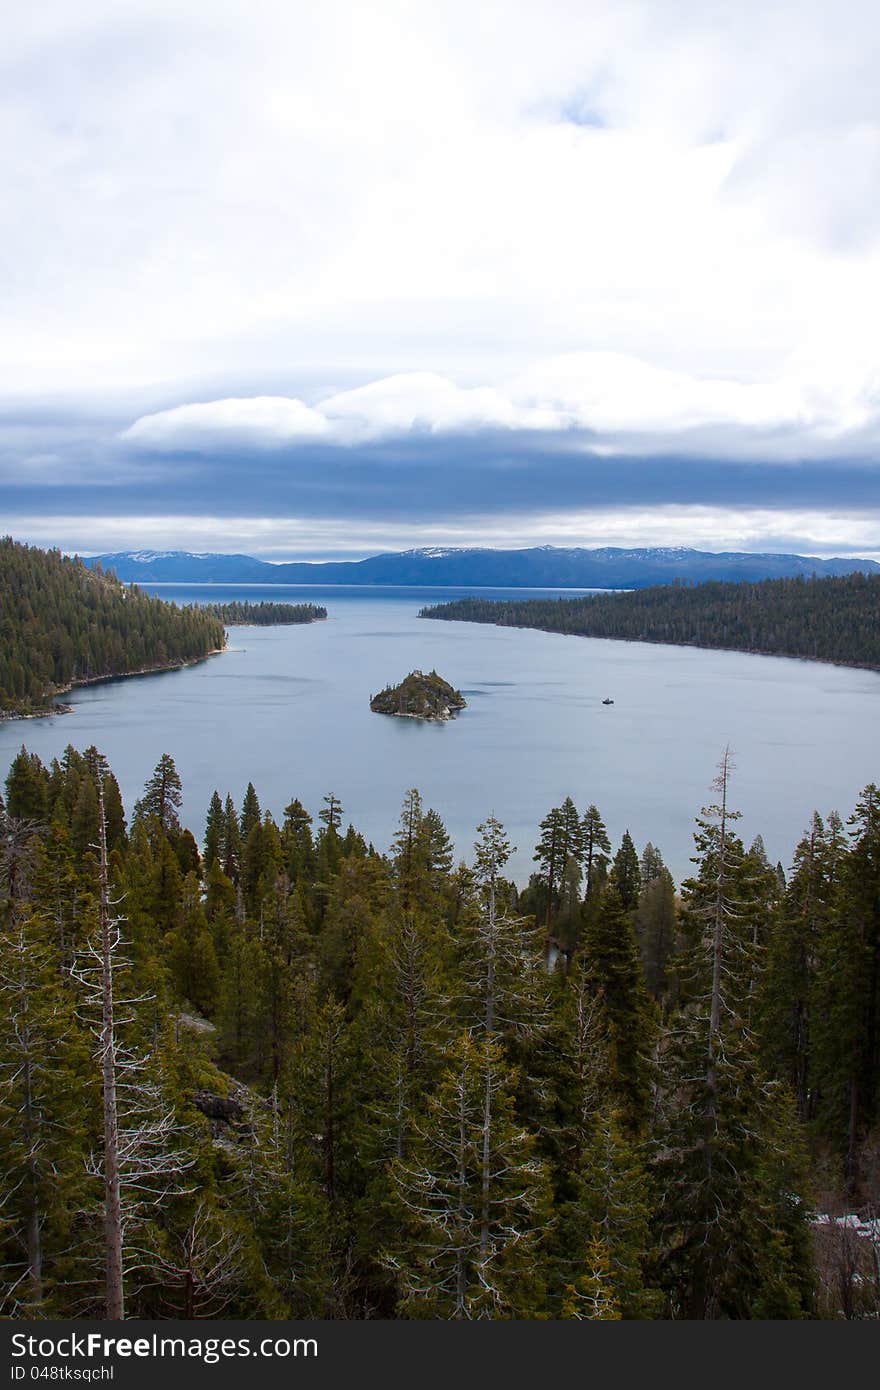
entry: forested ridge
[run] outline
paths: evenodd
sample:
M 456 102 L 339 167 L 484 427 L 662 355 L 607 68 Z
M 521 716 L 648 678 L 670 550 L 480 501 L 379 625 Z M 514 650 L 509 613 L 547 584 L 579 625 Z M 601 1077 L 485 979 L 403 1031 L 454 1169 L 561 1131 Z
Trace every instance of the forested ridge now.
M 499 600 L 467 598 L 421 609 L 420 617 L 488 623 L 595 637 L 729 649 L 795 657 L 880 669 L 880 576 L 857 574 L 824 578 L 792 578 L 765 580 L 757 583 L 707 582 L 695 585 L 671 584 L 625 593 L 555 599 Z
M 0 539 L 0 717 L 50 711 L 55 696 L 75 685 L 110 676 L 165 669 L 200 658 L 225 646 L 224 625 L 210 614 L 176 606 L 122 585 L 115 577 L 86 567 L 81 560 L 21 544 L 8 537 Z
M 292 604 L 264 601 L 238 601 L 192 605 L 226 625 L 289 625 L 302 624 L 327 619 L 326 607 L 310 603 Z
M 535 874 L 520 892 L 504 875 L 511 847 L 498 819 L 484 819 L 468 862 L 457 863 L 441 818 L 410 790 L 389 853 L 367 844 L 329 793 L 316 820 L 293 794 L 279 824 L 250 784 L 239 803 L 215 791 L 200 844 L 180 823 L 181 783 L 172 757 L 163 755 L 128 821 L 115 778 L 97 749 L 68 750 L 48 767 L 23 748 L 10 769 L 0 820 L 0 1114 L 2 1316 L 63 1317 L 742 1318 L 875 1317 L 880 1311 L 874 1218 L 880 1189 L 880 791 L 869 784 L 849 820 L 813 814 L 787 872 L 740 839 L 729 755 L 696 822 L 693 876 L 677 891 L 655 845 L 612 844 L 598 807 L 565 799 L 536 827 Z

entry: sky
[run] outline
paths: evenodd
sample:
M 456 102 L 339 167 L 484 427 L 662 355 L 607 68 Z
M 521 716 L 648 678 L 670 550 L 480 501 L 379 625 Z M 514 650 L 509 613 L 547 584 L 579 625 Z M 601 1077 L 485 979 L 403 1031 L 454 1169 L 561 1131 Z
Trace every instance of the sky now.
M 47 0 L 8 11 L 0 63 L 0 528 L 21 539 L 87 553 L 144 547 L 246 552 L 266 559 L 348 557 L 425 545 L 672 545 L 880 557 L 880 20 L 874 0 L 724 0 L 375 0 L 367 6 L 350 0 Z

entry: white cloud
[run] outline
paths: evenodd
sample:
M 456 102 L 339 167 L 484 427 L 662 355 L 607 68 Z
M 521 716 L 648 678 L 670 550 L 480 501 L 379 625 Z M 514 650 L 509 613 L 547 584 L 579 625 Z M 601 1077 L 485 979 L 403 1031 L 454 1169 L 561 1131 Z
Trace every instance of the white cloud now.
M 874 325 L 880 315 L 880 100 L 875 63 L 880 22 L 873 1 L 789 0 L 718 7 L 701 0 L 504 0 L 488 0 L 475 11 L 463 0 L 305 5 L 187 0 L 48 0 L 36 7 L 15 6 L 6 17 L 0 91 L 2 377 L 9 391 L 72 390 L 260 373 L 295 373 L 355 368 L 366 381 L 404 369 L 439 373 L 463 384 L 497 387 L 533 359 L 583 351 L 619 353 L 686 376 L 749 385 L 783 379 L 797 367 L 820 380 L 842 364 L 862 375 L 877 363 Z M 453 410 L 482 417 L 496 406 L 455 400 Z M 578 125 L 569 116 L 580 109 L 594 124 Z
M 259 396 L 189 404 L 139 417 L 120 437 L 136 445 L 158 450 L 209 450 L 220 445 L 228 447 L 270 447 L 300 440 L 315 440 L 328 435 L 328 422 L 322 414 L 311 409 L 300 400 L 274 396 Z
M 466 433 L 483 429 L 554 429 L 564 423 L 557 412 L 516 405 L 506 394 L 493 388 L 461 388 L 447 378 L 431 373 L 402 373 L 329 397 L 310 407 L 299 399 L 282 397 L 232 398 L 186 405 L 142 416 L 119 435 L 120 439 L 140 447 L 159 450 L 215 450 L 245 446 L 269 448 L 321 441 L 340 444 L 354 444 L 410 433 Z
M 756 453 L 768 460 L 840 450 L 847 443 L 854 454 L 877 447 L 880 418 L 880 393 L 873 378 L 821 383 L 797 377 L 762 383 L 699 377 L 665 369 L 623 354 L 584 351 L 541 361 L 500 386 L 463 387 L 436 373 L 400 373 L 326 398 L 310 406 L 293 397 L 232 398 L 186 405 L 142 416 L 120 435 L 121 440 L 152 450 L 215 451 L 240 447 L 273 448 L 318 442 L 352 445 L 410 434 L 465 434 L 481 431 L 589 431 L 592 447 L 606 453 L 624 449 L 675 450 L 707 456 Z
M 555 412 L 545 410 L 539 405 L 528 407 L 519 406 L 502 390 L 489 387 L 462 389 L 449 379 L 430 373 L 401 373 L 334 396 L 320 403 L 318 409 L 335 427 L 339 438 L 369 439 L 409 432 L 464 433 L 482 429 L 537 429 L 558 428 L 559 420 Z

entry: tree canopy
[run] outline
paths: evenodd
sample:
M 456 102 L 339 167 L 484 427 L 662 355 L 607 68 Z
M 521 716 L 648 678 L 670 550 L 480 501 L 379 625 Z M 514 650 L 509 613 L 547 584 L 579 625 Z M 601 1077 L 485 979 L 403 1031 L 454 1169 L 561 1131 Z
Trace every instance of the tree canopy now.
M 508 600 L 466 598 L 421 609 L 424 618 L 479 622 L 595 637 L 727 649 L 796 657 L 880 669 L 880 575 L 853 574 L 838 577 L 773 579 L 755 583 L 709 582 L 692 585 L 677 583 L 629 592 L 596 594 L 572 598 Z
M 813 817 L 787 881 L 768 863 L 761 844 L 740 842 L 729 758 L 696 827 L 693 876 L 676 892 L 656 844 L 612 846 L 596 804 L 567 797 L 535 827 L 537 873 L 521 891 L 505 877 L 511 847 L 502 822 L 487 815 L 465 862 L 457 864 L 440 817 L 410 788 L 389 853 L 368 846 L 331 792 L 316 817 L 292 794 L 280 822 L 261 804 L 255 785 L 211 796 L 202 846 L 180 822 L 181 784 L 172 756 L 162 754 L 129 823 L 111 770 L 97 749 L 68 750 L 48 767 L 23 747 L 10 768 L 0 823 L 0 1165 L 8 1178 L 0 1227 L 0 1316 L 589 1318 L 874 1316 L 879 1312 L 870 1245 L 836 1214 L 868 1212 L 876 1201 L 880 934 L 878 789 L 867 786 L 847 828 L 838 816 Z
M 51 710 L 55 697 L 75 685 L 109 677 L 171 668 L 206 656 L 225 647 L 224 627 L 217 618 L 196 608 L 182 608 L 121 584 L 114 576 L 87 567 L 80 559 L 20 544 L 7 537 L 0 541 L 0 717 Z

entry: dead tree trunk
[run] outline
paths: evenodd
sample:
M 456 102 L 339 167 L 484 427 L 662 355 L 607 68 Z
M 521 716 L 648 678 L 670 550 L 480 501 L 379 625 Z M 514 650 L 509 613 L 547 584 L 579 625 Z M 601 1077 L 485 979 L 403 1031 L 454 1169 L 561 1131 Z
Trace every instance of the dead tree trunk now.
M 122 1219 L 120 1180 L 116 1050 L 114 1015 L 114 952 L 117 941 L 117 925 L 111 914 L 107 854 L 106 820 L 103 791 L 103 778 L 98 776 L 100 881 L 99 907 L 102 1001 L 102 1024 L 100 1038 L 100 1053 L 102 1077 L 105 1279 L 106 1319 L 121 1321 L 124 1317 L 124 1297 Z

